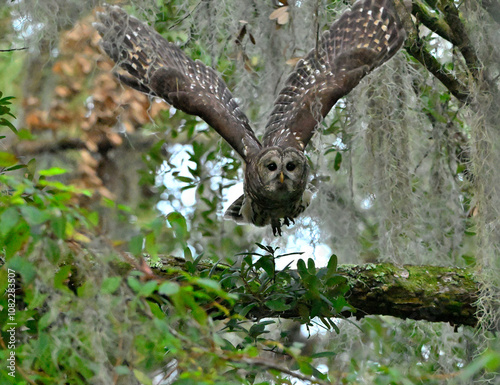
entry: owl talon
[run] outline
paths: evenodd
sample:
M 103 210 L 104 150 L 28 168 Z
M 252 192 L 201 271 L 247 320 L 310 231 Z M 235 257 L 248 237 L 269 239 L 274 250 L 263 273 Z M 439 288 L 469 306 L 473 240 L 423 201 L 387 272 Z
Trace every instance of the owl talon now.
M 271 222 L 272 229 L 273 231 L 273 235 L 276 236 L 282 236 L 281 225 L 280 220 L 274 220 L 274 218 Z
M 283 224 L 289 227 L 293 224 L 295 224 L 294 219 L 290 217 L 285 217 L 284 220 Z

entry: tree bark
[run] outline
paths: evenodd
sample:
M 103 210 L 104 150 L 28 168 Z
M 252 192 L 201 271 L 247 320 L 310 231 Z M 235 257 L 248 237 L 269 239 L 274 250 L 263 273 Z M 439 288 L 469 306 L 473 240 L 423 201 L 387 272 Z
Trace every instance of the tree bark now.
M 359 310 L 355 314 L 357 318 L 372 314 L 389 315 L 406 319 L 425 320 L 433 322 L 448 322 L 453 325 L 464 325 L 475 326 L 477 322 L 477 309 L 475 304 L 478 297 L 478 284 L 474 278 L 473 269 L 468 269 L 432 266 L 419 266 L 405 265 L 400 267 L 390 264 L 369 264 L 357 266 L 339 266 L 339 271 L 347 276 L 352 284 L 347 299 L 351 305 Z

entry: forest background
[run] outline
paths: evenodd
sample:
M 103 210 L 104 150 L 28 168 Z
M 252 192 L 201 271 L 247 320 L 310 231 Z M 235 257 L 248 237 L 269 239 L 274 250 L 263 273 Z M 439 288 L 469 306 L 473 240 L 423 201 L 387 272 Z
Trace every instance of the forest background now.
M 1 382 L 16 384 L 466 384 L 500 383 L 500 257 L 500 107 L 500 5 L 496 0 L 413 0 L 409 9 L 396 2 L 408 35 L 404 49 L 336 104 L 307 150 L 317 194 L 304 216 L 280 238 L 273 238 L 270 229 L 236 224 L 222 219 L 223 210 L 242 189 L 242 161 L 205 123 L 124 86 L 113 77 L 113 64 L 98 48 L 99 37 L 92 26 L 100 1 L 21 0 L 0 5 L 0 258 L 0 267 Z M 280 1 L 142 1 L 124 8 L 151 25 L 190 56 L 214 67 L 223 77 L 260 134 L 275 97 L 294 64 L 314 46 L 317 36 L 350 4 L 334 0 Z

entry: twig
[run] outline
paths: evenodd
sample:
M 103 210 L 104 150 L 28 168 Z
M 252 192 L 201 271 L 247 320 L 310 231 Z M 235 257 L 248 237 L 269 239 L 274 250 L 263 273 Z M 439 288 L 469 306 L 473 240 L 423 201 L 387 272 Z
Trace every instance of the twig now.
M 260 366 L 271 370 L 275 370 L 294 377 L 303 381 L 307 381 L 314 384 L 327 385 L 331 385 L 331 383 L 293 371 L 269 359 L 254 358 L 242 355 L 238 355 L 234 357 L 223 354 L 221 350 L 218 354 L 219 357 L 229 362 L 238 363 L 242 363 L 254 366 Z M 192 344 L 193 342 L 183 336 L 174 329 L 169 327 L 169 330 L 175 337 L 180 339 L 187 344 Z M 213 351 L 201 346 L 196 346 L 196 350 L 201 350 L 208 353 L 213 353 Z
M 4 49 L 0 49 L 0 52 L 10 52 L 17 51 L 26 50 L 29 48 L 27 47 L 21 47 L 23 48 L 18 48 Z
M 322 380 L 293 371 L 271 360 L 265 360 L 257 358 L 241 357 L 238 361 L 244 363 L 248 365 L 259 366 L 263 367 L 267 369 L 276 370 L 283 373 L 291 376 L 303 381 L 307 381 L 314 384 L 327 385 L 331 385 L 331 383 Z M 231 361 L 235 360 L 230 357 L 224 357 Z

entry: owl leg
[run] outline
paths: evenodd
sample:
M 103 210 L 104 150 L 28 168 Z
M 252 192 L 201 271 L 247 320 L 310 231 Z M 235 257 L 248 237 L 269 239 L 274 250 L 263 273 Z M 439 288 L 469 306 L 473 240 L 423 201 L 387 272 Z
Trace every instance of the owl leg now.
M 273 219 L 275 218 L 271 219 L 271 224 L 274 236 L 282 236 L 281 226 L 280 219 Z

